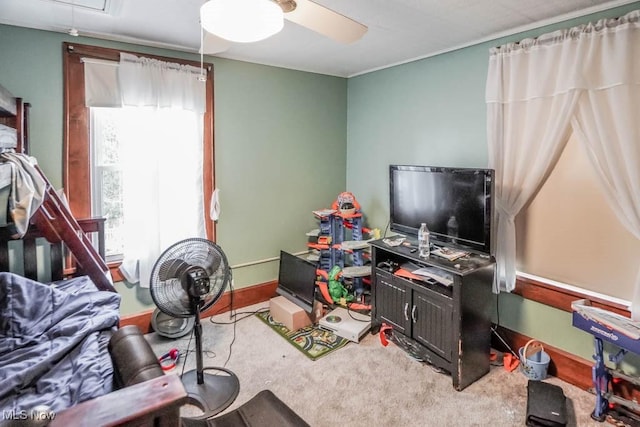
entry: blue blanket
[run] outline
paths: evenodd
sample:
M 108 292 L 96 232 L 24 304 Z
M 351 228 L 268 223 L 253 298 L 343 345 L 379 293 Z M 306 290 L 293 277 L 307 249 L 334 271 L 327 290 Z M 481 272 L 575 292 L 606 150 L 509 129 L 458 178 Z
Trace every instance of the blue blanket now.
M 107 347 L 109 338 L 117 326 L 119 319 L 120 294 L 99 291 L 87 276 L 48 285 L 42 284 L 11 273 L 0 273 L 0 411 L 29 411 L 37 405 L 48 405 L 52 411 L 57 412 L 81 402 L 111 392 L 113 369 Z

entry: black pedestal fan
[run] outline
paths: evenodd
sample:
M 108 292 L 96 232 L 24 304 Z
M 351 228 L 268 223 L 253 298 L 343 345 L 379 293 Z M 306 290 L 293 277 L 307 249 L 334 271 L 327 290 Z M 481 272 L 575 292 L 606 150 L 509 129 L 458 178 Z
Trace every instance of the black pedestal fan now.
M 231 271 L 225 255 L 219 246 L 209 240 L 198 238 L 190 238 L 179 242 L 166 249 L 156 262 L 152 271 L 150 281 L 150 292 L 153 300 L 160 310 L 170 316 L 186 318 L 195 317 L 194 331 L 196 346 L 196 369 L 186 372 L 181 378 L 188 395 L 190 403 L 200 408 L 204 413 L 196 418 L 208 418 L 227 408 L 237 397 L 239 390 L 239 382 L 237 376 L 227 369 L 219 367 L 203 367 L 202 342 L 202 328 L 199 314 L 217 302 L 231 281 Z M 204 371 L 216 371 L 215 375 Z

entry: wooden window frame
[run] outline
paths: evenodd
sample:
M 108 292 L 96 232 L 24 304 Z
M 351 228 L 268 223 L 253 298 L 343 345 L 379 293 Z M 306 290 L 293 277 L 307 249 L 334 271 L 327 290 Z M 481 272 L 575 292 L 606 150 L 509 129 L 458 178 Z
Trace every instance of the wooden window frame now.
M 571 302 L 581 299 L 586 299 L 590 300 L 593 306 L 617 313 L 627 317 L 631 316 L 630 310 L 624 305 L 602 298 L 548 284 L 538 280 L 517 275 L 516 280 L 516 285 L 513 293 L 526 299 L 550 306 L 563 311 L 572 312 L 571 306 Z
M 119 61 L 121 52 L 155 59 L 198 67 L 202 66 L 206 69 L 206 110 L 204 115 L 203 140 L 203 185 L 205 228 L 207 238 L 215 242 L 215 222 L 210 219 L 209 214 L 212 192 L 215 187 L 214 136 L 214 103 L 213 64 L 179 59 L 101 47 L 63 42 L 63 88 L 64 92 L 63 107 L 64 111 L 63 130 L 63 186 L 71 211 L 76 218 L 91 218 L 91 187 L 89 109 L 85 104 L 85 87 L 83 57 Z M 108 264 L 115 281 L 120 281 L 124 279 L 118 270 L 120 262 L 113 262 Z

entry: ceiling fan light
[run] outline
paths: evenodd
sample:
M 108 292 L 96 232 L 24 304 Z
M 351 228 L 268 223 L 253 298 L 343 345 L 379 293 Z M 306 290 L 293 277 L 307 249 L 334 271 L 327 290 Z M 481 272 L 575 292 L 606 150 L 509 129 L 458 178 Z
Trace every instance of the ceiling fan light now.
M 282 9 L 274 2 L 270 0 L 210 0 L 203 5 L 200 10 L 201 24 L 205 30 L 221 38 L 234 42 L 250 43 L 265 39 L 279 32 L 283 27 L 284 23 Z

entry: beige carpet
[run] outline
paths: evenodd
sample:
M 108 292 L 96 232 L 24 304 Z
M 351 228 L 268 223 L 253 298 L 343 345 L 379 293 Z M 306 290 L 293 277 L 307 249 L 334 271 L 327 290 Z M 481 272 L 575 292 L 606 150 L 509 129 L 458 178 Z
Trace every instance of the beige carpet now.
M 351 343 L 342 349 L 316 361 L 310 360 L 254 316 L 249 316 L 236 324 L 236 337 L 227 367 L 239 376 L 241 387 L 240 394 L 228 411 L 245 402 L 261 390 L 269 389 L 314 427 L 361 426 L 516 426 L 525 424 L 527 379 L 519 372 L 508 373 L 501 367 L 492 367 L 490 373 L 461 392 L 454 391 L 450 375 L 435 372 L 430 366 L 414 360 L 391 342 L 387 348 L 382 346 L 377 335 L 367 334 L 359 344 Z M 205 366 L 222 366 L 227 359 L 234 332 L 233 325 L 215 325 L 203 319 Z M 546 380 L 562 387 L 568 400 L 570 426 L 607 426 L 590 419 L 596 401 L 594 396 L 555 378 Z M 158 356 L 173 347 L 185 350 L 189 339 L 169 340 L 149 333 L 148 338 Z M 195 354 L 188 354 L 186 370 L 195 367 Z M 260 304 L 238 310 L 244 312 L 257 310 L 269 304 Z M 213 317 L 216 321 L 229 322 L 229 313 Z M 182 368 L 183 358 L 177 367 Z

